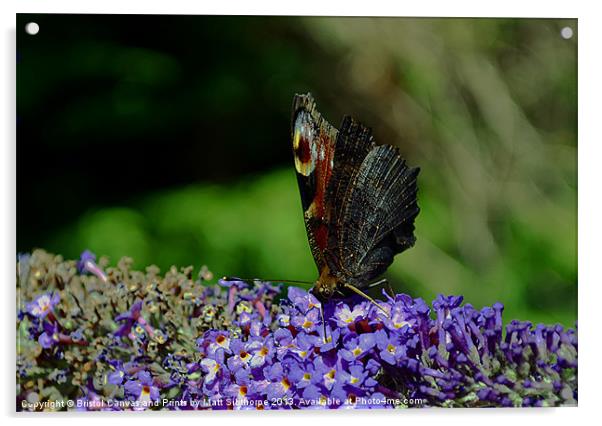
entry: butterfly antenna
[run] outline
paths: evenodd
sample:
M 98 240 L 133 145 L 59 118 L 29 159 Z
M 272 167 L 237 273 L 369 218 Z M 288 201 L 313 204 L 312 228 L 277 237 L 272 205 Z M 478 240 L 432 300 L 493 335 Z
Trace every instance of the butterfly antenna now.
M 272 279 L 250 278 L 232 277 L 228 276 L 224 276 L 221 280 L 228 281 L 237 281 L 252 282 L 256 281 L 271 282 L 292 283 L 311 284 L 315 284 L 312 282 L 305 281 L 299 280 L 286 280 Z
M 343 286 L 348 289 L 363 297 L 364 298 L 369 301 L 381 310 L 385 315 L 388 319 L 389 316 L 386 310 L 372 298 L 366 294 L 356 287 L 352 285 L 345 283 L 344 282 Z

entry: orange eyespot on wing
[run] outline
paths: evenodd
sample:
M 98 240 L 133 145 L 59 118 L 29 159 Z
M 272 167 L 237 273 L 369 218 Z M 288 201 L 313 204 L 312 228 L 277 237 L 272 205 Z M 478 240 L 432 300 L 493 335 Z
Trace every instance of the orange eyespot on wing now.
M 297 115 L 293 129 L 293 148 L 295 167 L 297 172 L 306 177 L 313 173 L 316 167 L 318 160 L 318 139 L 309 114 L 306 110 L 301 110 Z

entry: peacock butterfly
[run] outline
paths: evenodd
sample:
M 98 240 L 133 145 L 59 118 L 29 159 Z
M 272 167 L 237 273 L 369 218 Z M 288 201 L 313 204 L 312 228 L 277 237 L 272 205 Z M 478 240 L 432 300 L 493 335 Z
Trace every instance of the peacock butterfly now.
M 291 131 L 294 162 L 301 198 L 305 225 L 312 254 L 318 269 L 319 276 L 312 290 L 315 296 L 323 302 L 332 298 L 335 292 L 345 295 L 352 291 L 376 303 L 361 290 L 371 286 L 370 282 L 383 273 L 393 261 L 394 256 L 413 246 L 415 242 L 414 221 L 419 212 L 417 201 L 417 176 L 420 169 L 408 167 L 396 148 L 390 145 L 376 145 L 371 134 L 371 130 L 349 116 L 344 116 L 339 131 L 328 123 L 318 111 L 312 95 L 308 94 L 294 96 L 292 112 Z

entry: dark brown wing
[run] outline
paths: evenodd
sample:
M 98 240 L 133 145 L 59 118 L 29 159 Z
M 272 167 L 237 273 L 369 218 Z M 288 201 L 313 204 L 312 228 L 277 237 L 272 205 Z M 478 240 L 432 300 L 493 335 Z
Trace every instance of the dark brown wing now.
M 326 257 L 329 268 L 336 275 L 357 286 L 361 286 L 383 273 L 393 261 L 394 256 L 412 246 L 415 241 L 414 232 L 414 220 L 418 213 L 416 179 L 419 168 L 409 168 L 399 154 L 398 149 L 388 145 L 375 146 L 370 129 L 347 117 L 343 121 L 335 144 L 334 171 L 330 184 L 327 197 L 334 206 L 334 213 Z
M 333 174 L 333 165 L 335 141 L 337 136 L 337 130 L 326 121 L 317 110 L 313 97 L 309 93 L 305 95 L 295 95 L 293 102 L 291 126 L 291 133 L 295 166 L 301 197 L 305 225 L 312 254 L 320 273 L 326 265 L 325 257 L 328 241 L 328 235 L 331 225 L 331 218 L 332 206 L 327 195 L 328 184 Z

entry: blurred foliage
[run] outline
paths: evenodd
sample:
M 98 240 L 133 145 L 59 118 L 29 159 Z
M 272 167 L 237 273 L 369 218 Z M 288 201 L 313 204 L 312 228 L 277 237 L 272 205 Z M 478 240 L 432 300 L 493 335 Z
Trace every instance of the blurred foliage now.
M 577 35 L 577 20 L 491 19 L 327 18 L 18 15 L 18 251 L 41 247 L 74 258 L 85 248 L 113 257 L 132 256 L 138 265 L 207 264 L 215 274 L 314 280 L 316 273 L 306 239 L 288 139 L 292 94 L 312 90 L 326 119 L 337 126 L 343 114 L 351 114 L 373 128 L 377 143 L 397 144 L 410 164 L 421 166 L 416 246 L 398 257 L 387 274 L 397 289 L 431 300 L 436 293 L 460 294 L 477 307 L 503 301 L 509 317 L 570 325 L 576 320 L 577 278 L 577 42 L 560 37 L 560 29 L 569 25 Z M 40 22 L 40 33 L 34 37 L 21 33 L 25 22 Z

